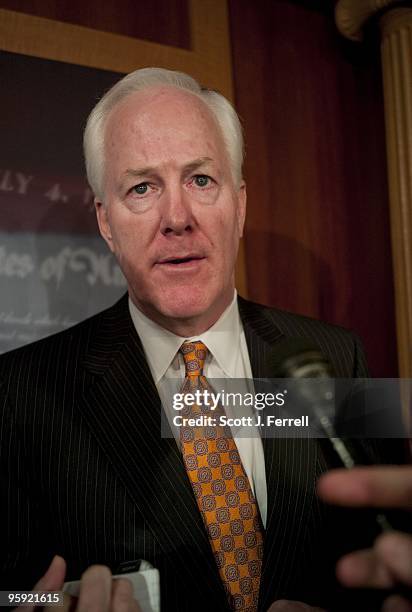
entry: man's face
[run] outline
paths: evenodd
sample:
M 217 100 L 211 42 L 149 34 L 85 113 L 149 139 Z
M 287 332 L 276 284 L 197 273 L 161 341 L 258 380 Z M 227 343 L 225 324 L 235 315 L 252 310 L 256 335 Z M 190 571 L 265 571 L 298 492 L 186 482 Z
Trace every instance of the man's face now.
M 126 278 L 132 300 L 149 318 L 176 333 L 191 329 L 195 333 L 200 333 L 212 325 L 233 299 L 234 269 L 239 240 L 243 230 L 246 197 L 244 184 L 235 188 L 231 174 L 229 162 L 221 134 L 211 113 L 204 103 L 193 95 L 171 87 L 158 87 L 132 94 L 113 109 L 106 124 L 104 202 L 95 201 L 101 233 L 116 256 Z

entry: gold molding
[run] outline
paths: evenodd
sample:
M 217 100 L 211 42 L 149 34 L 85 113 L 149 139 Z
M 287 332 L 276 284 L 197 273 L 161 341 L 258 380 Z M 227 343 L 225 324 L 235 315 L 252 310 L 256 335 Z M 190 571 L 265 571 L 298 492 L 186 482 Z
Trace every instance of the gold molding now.
M 362 30 L 363 26 L 369 18 L 378 12 L 396 3 L 399 4 L 399 0 L 339 0 L 335 8 L 335 21 L 338 28 L 342 35 L 354 41 L 361 41 L 363 37 Z
M 218 90 L 233 102 L 233 86 L 228 9 L 226 0 L 188 0 L 191 32 L 192 48 L 188 50 L 92 29 L 8 10 L 0 9 L 0 49 L 11 52 L 122 73 L 126 73 L 144 66 L 158 66 L 187 72 L 207 86 Z M 236 281 L 239 292 L 246 297 L 247 292 L 244 245 L 242 240 L 240 245 L 236 275 Z
M 0 49 L 22 54 L 117 72 L 125 73 L 144 66 L 155 65 L 177 70 L 185 70 L 210 87 L 217 88 L 233 100 L 232 78 L 227 3 L 219 0 L 189 0 L 192 49 L 188 50 L 75 25 L 4 9 L 0 9 Z
M 412 8 L 397 7 L 399 8 L 394 8 L 383 14 L 380 20 L 380 25 L 382 40 L 383 43 L 387 37 L 392 35 L 394 32 L 399 31 L 404 28 L 412 26 Z
M 399 365 L 400 376 L 412 379 L 412 9 L 399 8 L 384 14 L 381 19 L 382 41 L 382 65 L 384 92 L 388 174 L 393 264 L 394 270 L 395 296 Z
M 412 378 L 412 9 L 395 0 L 339 0 L 336 6 L 335 15 L 337 26 L 343 35 L 353 40 L 362 40 L 362 26 L 370 17 L 379 12 L 379 21 L 381 32 L 381 48 L 385 117 L 392 255 L 393 263 L 399 371 L 400 376 L 404 378 Z M 409 419 L 409 398 L 404 404 Z

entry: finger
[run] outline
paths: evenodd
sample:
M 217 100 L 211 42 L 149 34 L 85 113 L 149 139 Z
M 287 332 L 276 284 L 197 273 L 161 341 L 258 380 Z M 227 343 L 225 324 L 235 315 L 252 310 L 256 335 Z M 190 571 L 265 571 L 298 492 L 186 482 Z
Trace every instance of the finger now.
M 387 567 L 396 582 L 400 582 L 412 586 L 412 535 L 396 532 L 391 532 L 383 534 L 377 538 L 374 547 L 377 556 L 381 563 Z
M 46 572 L 33 587 L 32 591 L 57 591 L 61 590 L 63 585 L 66 571 L 66 562 L 61 556 L 55 555 Z M 30 605 L 28 606 L 22 606 L 18 608 L 18 612 L 33 612 L 37 606 L 33 605 Z
M 112 591 L 112 603 L 111 612 L 141 612 L 137 602 L 134 598 L 134 593 L 132 583 L 127 579 L 120 579 L 122 578 L 113 580 Z
M 319 480 L 317 489 L 320 497 L 327 502 L 347 506 L 397 507 L 412 509 L 412 466 L 370 466 L 366 467 L 359 467 L 348 470 L 344 469 L 333 470 L 323 475 Z
M 37 591 L 46 590 L 48 591 L 53 590 L 61 590 L 63 585 L 66 571 L 66 562 L 61 556 L 55 555 L 49 567 L 46 572 L 40 580 L 36 584 L 32 589 Z
M 387 598 L 384 603 L 382 607 L 382 612 L 412 612 L 412 604 L 405 599 L 399 596 L 392 596 Z
M 375 550 L 369 549 L 355 552 L 345 556 L 339 560 L 336 569 L 336 573 L 339 580 L 342 584 L 348 587 L 381 588 L 392 588 L 395 584 L 392 574 L 384 564 L 382 564 Z
M 380 535 L 376 540 L 372 549 L 358 551 L 345 556 L 337 563 L 337 574 L 340 581 L 347 586 L 354 587 L 387 588 L 393 587 L 398 583 L 403 583 L 412 586 L 412 536 L 398 532 L 394 532 Z
M 88 568 L 81 577 L 79 600 L 76 612 L 109 612 L 110 608 L 112 581 L 112 576 L 108 567 L 99 565 L 95 565 Z

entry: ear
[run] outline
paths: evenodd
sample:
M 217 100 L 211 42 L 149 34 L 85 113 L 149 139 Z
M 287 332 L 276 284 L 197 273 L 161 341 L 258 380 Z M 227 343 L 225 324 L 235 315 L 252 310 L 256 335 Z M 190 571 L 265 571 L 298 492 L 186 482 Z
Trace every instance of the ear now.
M 244 223 L 245 225 L 246 209 L 247 195 L 246 188 L 246 184 L 243 180 L 239 187 L 237 196 L 238 202 L 238 208 L 237 212 L 238 222 L 239 236 L 242 237 L 243 235 Z
M 97 198 L 94 198 L 94 204 L 100 233 L 108 245 L 111 251 L 114 252 L 114 248 L 107 206 L 101 201 Z

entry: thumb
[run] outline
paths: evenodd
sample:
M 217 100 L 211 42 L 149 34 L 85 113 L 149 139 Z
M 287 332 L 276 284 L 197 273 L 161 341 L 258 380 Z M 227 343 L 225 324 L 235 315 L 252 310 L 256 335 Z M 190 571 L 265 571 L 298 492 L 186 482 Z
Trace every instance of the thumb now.
M 44 575 L 40 579 L 32 589 L 40 591 L 43 590 L 47 591 L 54 590 L 61 590 L 63 585 L 66 571 L 66 563 L 64 559 L 60 555 L 55 555 L 49 567 Z
M 58 591 L 62 589 L 66 572 L 66 561 L 61 557 L 56 554 L 46 572 L 34 586 L 32 591 Z M 27 606 L 20 606 L 15 610 L 19 612 L 33 612 L 37 606 L 35 605 L 29 605 Z

